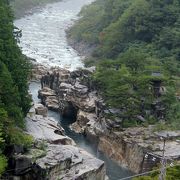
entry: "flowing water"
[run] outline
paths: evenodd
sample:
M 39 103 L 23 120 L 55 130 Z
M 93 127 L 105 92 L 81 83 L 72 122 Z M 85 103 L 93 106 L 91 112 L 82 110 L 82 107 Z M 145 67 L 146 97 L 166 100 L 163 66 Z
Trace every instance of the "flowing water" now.
M 68 45 L 65 30 L 77 19 L 77 15 L 83 5 L 88 4 L 94 0 L 64 0 L 57 3 L 48 4 L 47 6 L 34 13 L 17 20 L 13 23 L 20 29 L 22 29 L 22 35 L 21 41 L 19 45 L 22 49 L 23 53 L 28 56 L 35 59 L 37 62 L 42 64 L 46 66 L 57 66 L 71 70 L 73 70 L 79 67 L 83 67 L 82 59 L 74 49 Z M 102 153 L 98 151 L 96 145 L 88 140 L 82 135 L 77 134 L 70 130 L 69 125 L 72 121 L 72 119 L 63 119 L 60 114 L 55 112 L 49 111 L 49 116 L 51 116 L 61 123 L 62 127 L 64 128 L 67 135 L 73 139 L 78 145 L 97 157 L 105 161 L 107 169 L 107 174 L 111 180 L 117 180 L 123 177 L 131 175 L 131 172 L 119 166 Z M 37 91 L 41 88 L 39 83 L 32 82 L 29 87 L 32 94 L 33 99 L 36 104 L 39 100 L 37 97 Z
M 38 62 L 44 65 L 49 66 L 57 66 L 71 70 L 75 69 L 79 67 L 83 67 L 83 62 L 82 64 L 81 58 L 78 54 L 72 47 L 68 45 L 66 37 L 66 33 L 65 31 L 68 27 L 72 25 L 73 21 L 77 19 L 77 15 L 83 5 L 88 4 L 94 0 L 64 0 L 57 3 L 48 4 L 47 6 L 41 9 L 33 14 L 28 15 L 23 18 L 19 19 L 14 22 L 15 26 L 22 30 L 23 35 L 21 39 L 20 46 L 24 54 L 34 59 Z
M 94 144 L 91 140 L 90 142 L 87 138 L 80 134 L 78 134 L 72 131 L 69 127 L 69 126 L 72 122 L 72 119 L 62 118 L 62 117 L 59 113 L 48 110 L 48 116 L 52 117 L 59 122 L 64 129 L 67 136 L 71 137 L 77 144 L 80 147 L 84 149 L 98 158 L 104 161 L 106 165 L 106 168 L 107 174 L 110 180 L 118 180 L 124 177 L 128 177 L 128 176 L 132 175 L 132 172 L 120 166 L 105 155 L 102 152 L 98 151 L 96 144 Z M 41 88 L 40 83 L 35 82 L 31 82 L 29 88 L 32 95 L 33 100 L 35 103 L 39 103 L 40 101 L 37 96 L 38 92 L 39 89 Z

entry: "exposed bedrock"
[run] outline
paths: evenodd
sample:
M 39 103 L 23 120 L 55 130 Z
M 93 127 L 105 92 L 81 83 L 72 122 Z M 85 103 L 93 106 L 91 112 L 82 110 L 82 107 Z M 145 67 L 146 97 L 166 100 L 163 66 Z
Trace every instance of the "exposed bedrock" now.
M 79 179 L 88 180 L 104 180 L 106 175 L 105 165 L 104 162 L 96 158 L 82 149 L 75 146 L 75 142 L 64 134 L 64 129 L 52 118 L 43 116 L 45 111 L 42 111 L 43 107 L 39 105 L 35 105 L 35 109 L 33 106 L 26 118 L 26 129 L 28 134 L 32 135 L 35 141 L 34 145 L 29 151 L 25 153 L 19 152 L 14 155 L 10 162 L 12 169 L 14 169 L 13 175 L 12 175 L 7 178 L 11 178 L 14 180 L 29 180 L 33 179 L 44 180 L 56 180 L 60 179 L 65 180 Z M 41 110 L 39 114 L 39 106 Z
M 75 71 L 70 73 L 66 80 L 61 81 L 60 85 L 56 89 L 56 96 L 59 102 L 59 108 L 62 113 L 69 108 L 68 104 L 72 105 L 76 111 L 76 122 L 71 125 L 71 127 L 75 132 L 84 134 L 93 141 L 97 138 L 98 144 L 98 148 L 106 154 L 112 159 L 119 163 L 119 164 L 128 168 L 132 171 L 137 173 L 146 171 L 150 170 L 159 163 L 162 155 L 163 145 L 163 141 L 159 138 L 161 135 L 154 132 L 153 126 L 145 127 L 128 128 L 124 129 L 121 125 L 122 119 L 118 118 L 117 114 L 120 113 L 119 109 L 108 108 L 101 97 L 97 93 L 95 86 L 91 81 L 90 76 L 94 69 L 92 68 L 91 70 L 87 69 L 83 70 L 83 69 Z M 166 155 L 165 153 L 167 159 L 180 159 L 180 153 L 178 149 L 180 149 L 180 144 L 177 138 L 180 136 L 180 132 L 165 132 L 172 135 L 175 134 L 166 143 Z M 46 98 L 46 94 L 41 93 L 47 89 L 43 89 L 39 92 L 44 95 L 40 99 Z M 111 118 L 113 115 L 113 119 Z

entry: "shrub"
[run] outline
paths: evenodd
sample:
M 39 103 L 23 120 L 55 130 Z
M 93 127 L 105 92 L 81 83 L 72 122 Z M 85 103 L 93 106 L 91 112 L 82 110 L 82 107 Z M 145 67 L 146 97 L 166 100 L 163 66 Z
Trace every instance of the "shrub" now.
M 6 156 L 0 155 L 0 178 L 2 174 L 5 170 L 7 166 L 7 159 L 4 157 Z

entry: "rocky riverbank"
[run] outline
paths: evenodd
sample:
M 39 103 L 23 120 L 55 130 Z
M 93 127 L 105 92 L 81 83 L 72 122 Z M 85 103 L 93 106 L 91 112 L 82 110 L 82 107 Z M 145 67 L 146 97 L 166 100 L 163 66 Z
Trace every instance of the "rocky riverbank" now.
M 75 142 L 70 138 L 65 135 L 62 127 L 52 118 L 47 116 L 47 108 L 40 104 L 36 104 L 29 112 L 26 118 L 26 127 L 27 133 L 34 137 L 35 141 L 32 148 L 28 151 L 26 153 L 21 151 L 16 151 L 12 158 L 11 167 L 15 170 L 8 178 L 19 180 L 34 179 L 43 180 L 47 179 L 51 180 L 55 180 L 59 179 L 68 180 L 73 179 L 104 180 L 106 175 L 105 165 L 103 161 L 97 159 L 87 152 L 80 148 L 76 147 Z
M 158 132 L 154 132 L 154 126 L 129 128 L 122 128 L 121 123 L 121 119 L 116 118 L 112 119 L 112 115 L 116 116 L 119 110 L 117 109 L 109 109 L 104 102 L 95 89 L 94 85 L 91 83 L 90 76 L 95 69 L 93 68 L 88 69 L 83 69 L 70 72 L 66 71 L 66 78 L 62 78 L 59 86 L 54 89 L 54 91 L 46 87 L 39 91 L 39 95 L 43 103 L 48 107 L 52 99 L 56 98 L 56 102 L 58 102 L 55 107 L 59 106 L 60 107 L 55 109 L 60 111 L 66 116 L 70 112 L 69 109 L 73 109 L 76 116 L 76 122 L 70 126 L 76 132 L 85 134 L 88 138 L 94 140 L 95 137 L 98 142 L 98 148 L 103 152 L 120 164 L 128 168 L 132 171 L 137 173 L 147 171 L 151 169 L 160 162 L 163 150 L 163 142 L 160 138 L 168 135 L 166 145 L 165 157 L 170 161 L 171 159 L 178 160 L 180 159 L 180 153 L 178 149 L 180 149 L 179 136 L 180 138 L 180 131 Z M 62 70 L 60 76 L 64 77 Z
M 96 45 L 89 45 L 85 42 L 81 42 L 83 41 L 79 42 L 75 41 L 72 37 L 71 39 L 70 29 L 68 29 L 67 31 L 66 29 L 67 36 L 67 40 L 69 45 L 78 52 L 80 56 L 87 58 L 91 56 L 96 47 Z

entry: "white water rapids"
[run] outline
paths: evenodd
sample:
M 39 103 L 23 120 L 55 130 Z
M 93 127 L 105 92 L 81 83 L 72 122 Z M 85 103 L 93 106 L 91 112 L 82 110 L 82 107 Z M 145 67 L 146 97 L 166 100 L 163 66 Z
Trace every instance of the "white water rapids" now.
M 38 62 L 46 66 L 57 66 L 71 70 L 73 70 L 79 67 L 83 67 L 82 58 L 78 54 L 72 47 L 68 45 L 65 31 L 68 27 L 72 25 L 73 21 L 77 19 L 77 15 L 82 7 L 84 5 L 88 4 L 94 0 L 64 0 L 57 3 L 48 4 L 47 6 L 32 14 L 30 14 L 22 18 L 15 21 L 14 23 L 18 28 L 22 30 L 23 37 L 20 40 L 20 46 L 22 49 L 23 54 L 34 59 Z

